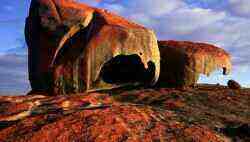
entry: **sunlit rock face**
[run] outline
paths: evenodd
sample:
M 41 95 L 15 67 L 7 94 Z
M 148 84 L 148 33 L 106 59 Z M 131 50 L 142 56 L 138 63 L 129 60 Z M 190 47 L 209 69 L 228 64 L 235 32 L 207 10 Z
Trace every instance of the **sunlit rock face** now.
M 202 113 L 192 112 L 198 109 L 195 104 L 191 110 L 185 101 L 189 99 L 183 99 L 186 95 L 182 94 L 174 95 L 179 97 L 175 97 L 171 94 L 179 92 L 175 90 L 170 91 L 169 89 L 158 91 L 150 89 L 146 90 L 126 91 L 117 95 L 97 93 L 74 94 L 74 96 L 61 95 L 57 96 L 48 96 L 45 94 L 36 94 L 14 97 L 7 97 L 0 96 L 0 141 L 3 142 L 88 142 L 118 142 L 122 141 L 145 142 L 160 141 L 164 142 L 173 141 L 195 141 L 225 142 L 222 134 L 217 132 L 208 126 L 204 125 L 203 117 L 199 115 L 195 117 L 194 124 L 190 124 L 190 114 L 194 115 L 203 114 L 210 114 L 207 112 Z M 222 119 L 220 114 L 213 109 L 213 113 L 217 114 L 216 116 L 225 121 L 227 114 Z M 210 100 L 218 101 L 215 95 L 211 93 L 208 97 L 214 97 Z M 185 116 L 178 116 L 180 109 L 184 112 Z M 211 118 L 205 121 L 205 123 L 216 124 L 210 122 Z M 197 99 L 196 104 L 203 102 Z M 182 109 L 186 106 L 189 112 Z M 218 107 L 219 111 L 225 109 Z M 157 106 L 152 104 L 157 101 Z M 215 116 L 208 115 L 214 119 Z
M 82 92 L 103 89 L 114 88 L 129 83 L 144 83 L 154 85 L 158 79 L 160 70 L 160 56 L 158 47 L 156 37 L 153 31 L 142 26 L 129 21 L 119 16 L 102 9 L 93 8 L 81 3 L 70 0 L 32 0 L 29 15 L 26 21 L 25 34 L 27 43 L 29 47 L 29 78 L 33 90 L 46 91 L 54 92 L 56 94 L 66 94 L 72 92 Z M 115 71 L 118 80 L 111 76 L 107 78 L 103 79 L 103 73 L 109 72 L 101 68 L 108 65 L 110 60 L 119 60 L 120 56 L 129 57 L 123 61 L 130 63 L 121 63 L 131 67 L 139 65 L 139 69 L 134 71 L 130 68 L 124 68 L 123 71 Z M 119 76 L 125 76 L 129 77 L 135 72 L 143 76 L 136 79 L 126 79 L 128 80 L 119 79 Z
M 161 72 L 158 84 L 172 87 L 181 86 L 188 86 L 196 84 L 200 74 L 204 74 L 208 76 L 212 71 L 222 68 L 223 70 L 223 74 L 228 74 L 231 70 L 231 58 L 229 54 L 224 50 L 220 48 L 213 45 L 203 43 L 199 43 L 184 41 L 159 41 L 158 44 L 160 49 L 161 57 Z

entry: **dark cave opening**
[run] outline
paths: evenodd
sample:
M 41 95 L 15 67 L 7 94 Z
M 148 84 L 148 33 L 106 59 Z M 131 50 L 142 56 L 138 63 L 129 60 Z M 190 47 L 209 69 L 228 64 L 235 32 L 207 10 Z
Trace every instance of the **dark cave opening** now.
M 148 62 L 148 69 L 145 69 L 143 64 L 139 56 L 135 54 L 131 55 L 119 55 L 113 58 L 106 63 L 104 65 L 101 71 L 101 76 L 103 80 L 104 81 L 111 84 L 133 83 L 138 82 L 136 83 L 148 84 L 151 82 L 154 77 L 155 73 L 155 66 L 153 62 Z

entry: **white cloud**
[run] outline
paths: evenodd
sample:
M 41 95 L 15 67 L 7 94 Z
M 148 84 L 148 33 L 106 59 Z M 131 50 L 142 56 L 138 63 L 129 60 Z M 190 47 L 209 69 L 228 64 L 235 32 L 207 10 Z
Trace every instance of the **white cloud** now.
M 229 8 L 233 14 L 240 16 L 246 17 L 250 17 L 250 1 L 248 0 L 229 0 Z
M 223 12 L 216 12 L 211 10 L 211 9 L 191 8 L 183 8 L 171 13 L 170 14 L 163 17 L 165 19 L 158 25 L 160 29 L 162 25 L 169 25 L 163 27 L 166 31 L 170 31 L 176 34 L 183 35 L 191 34 L 193 32 L 203 27 L 208 26 L 224 18 L 226 14 Z
M 165 14 L 169 13 L 179 8 L 184 6 L 186 4 L 181 0 L 156 0 L 135 0 L 129 0 L 128 3 L 130 3 L 130 8 L 133 9 L 134 12 L 144 13 L 153 16 L 161 16 Z
M 154 0 L 128 0 L 125 2 L 119 1 L 115 1 L 104 3 L 102 7 L 106 8 L 112 11 L 114 11 L 121 14 L 125 16 L 131 16 L 135 14 L 143 14 L 152 17 L 162 16 L 163 15 L 171 12 L 181 7 L 185 6 L 185 3 L 181 0 L 157 0 L 157 2 Z

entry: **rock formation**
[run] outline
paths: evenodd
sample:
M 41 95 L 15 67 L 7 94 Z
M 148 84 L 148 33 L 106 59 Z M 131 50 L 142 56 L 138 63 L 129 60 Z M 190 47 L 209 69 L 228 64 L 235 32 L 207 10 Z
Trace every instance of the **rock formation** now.
M 228 87 L 231 89 L 241 89 L 241 85 L 236 81 L 234 80 L 229 80 L 227 83 Z
M 200 73 L 204 74 L 208 76 L 213 71 L 222 68 L 223 70 L 223 74 L 228 74 L 231 70 L 231 60 L 230 56 L 227 52 L 220 48 L 209 44 L 184 41 L 158 41 L 159 46 L 161 55 L 161 71 L 158 85 L 159 84 L 172 87 L 181 86 L 188 86 L 196 84 Z
M 174 87 L 194 85 L 197 81 L 200 73 L 208 75 L 214 70 L 222 68 L 224 74 L 228 74 L 231 69 L 230 55 L 222 49 L 208 44 L 183 41 L 157 41 L 153 31 L 142 26 L 129 21 L 105 10 L 91 7 L 72 0 L 32 0 L 29 15 L 26 21 L 25 32 L 26 41 L 29 47 L 29 79 L 33 90 L 27 96 L 0 96 L 0 142 L 71 142 L 75 141 L 84 142 L 163 142 L 167 141 L 224 142 L 237 140 L 250 141 L 249 132 L 249 117 L 250 111 L 249 107 L 250 99 L 249 90 L 241 89 L 233 80 L 228 83 L 229 88 L 240 88 L 234 92 L 238 95 L 227 95 L 233 92 L 227 87 L 218 85 L 214 86 L 206 86 L 198 85 L 195 89 L 191 88 L 187 91 L 174 88 L 143 88 L 148 85 L 155 85 L 159 77 L 158 85 L 170 86 Z M 131 86 L 117 89 L 109 89 L 127 85 Z M 231 123 L 239 125 L 231 128 Z M 141 83 L 145 86 L 134 86 Z M 91 91 L 103 90 L 98 92 Z
M 153 31 L 142 26 L 128 21 L 121 17 L 102 9 L 95 8 L 70 0 L 32 0 L 30 8 L 30 12 L 26 22 L 25 34 L 27 43 L 29 47 L 29 77 L 32 89 L 39 91 L 54 92 L 54 94 L 66 94 L 74 92 L 81 92 L 118 87 L 127 83 L 136 82 L 154 85 L 158 79 L 160 70 L 160 56 L 156 38 Z M 131 64 L 132 67 L 137 66 L 136 71 L 129 67 L 122 70 L 113 66 L 122 66 L 117 63 L 109 62 L 119 60 L 125 57 L 123 65 Z M 136 74 L 142 76 L 135 79 L 134 72 L 139 72 Z M 109 71 L 107 66 L 112 66 L 113 70 Z
M 4 97 L 0 97 L 0 142 L 72 142 L 76 141 L 83 142 L 117 142 L 121 141 L 128 142 L 150 142 L 155 141 L 166 142 L 170 141 L 219 142 L 226 142 L 228 138 L 220 132 L 215 130 L 223 127 L 228 124 L 229 119 L 234 119 L 233 114 L 238 107 L 240 112 L 249 102 L 238 104 L 231 100 L 221 99 L 227 96 L 226 90 L 220 89 L 204 95 L 206 89 L 198 91 L 194 90 L 190 91 L 188 96 L 185 92 L 172 89 L 163 89 L 159 90 L 147 89 L 140 89 L 136 88 L 135 90 L 125 90 L 121 93 L 117 92 L 76 94 L 69 96 L 65 95 L 53 96 L 49 96 L 45 94 L 33 94 L 32 96 Z M 207 109 L 205 103 L 211 103 L 215 109 Z M 244 121 L 248 115 L 241 115 L 239 121 Z M 222 104 L 215 103 L 220 99 Z M 247 109 L 245 113 L 250 112 Z M 203 91 L 203 95 L 199 94 Z M 226 112 L 222 114 L 222 110 Z M 194 105 L 189 105 L 190 102 Z M 240 96 L 238 95 L 231 98 L 236 97 Z M 245 98 L 246 101 L 250 99 Z

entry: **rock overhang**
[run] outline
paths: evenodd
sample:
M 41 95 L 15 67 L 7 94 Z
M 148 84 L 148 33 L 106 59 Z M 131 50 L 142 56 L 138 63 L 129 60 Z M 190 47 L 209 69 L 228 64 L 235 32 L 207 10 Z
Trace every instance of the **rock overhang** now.
M 228 74 L 231 70 L 231 59 L 229 54 L 225 50 L 209 44 L 184 41 L 157 41 L 154 31 L 132 22 L 125 19 L 104 9 L 95 8 L 70 0 L 33 0 L 31 4 L 29 17 L 27 18 L 25 31 L 27 43 L 29 47 L 29 76 L 32 88 L 35 90 L 42 90 L 51 91 L 57 94 L 65 94 L 73 92 L 78 92 L 91 91 L 114 88 L 130 83 L 131 84 L 138 82 L 145 84 L 142 80 L 135 80 L 125 83 L 109 83 L 103 79 L 101 72 L 105 72 L 103 68 L 107 69 L 111 65 L 110 61 L 114 61 L 126 58 L 126 62 L 130 61 L 132 65 L 126 65 L 136 69 L 134 71 L 128 70 L 131 74 L 135 74 L 139 71 L 139 75 L 146 73 L 151 77 L 146 84 L 155 85 L 160 77 L 160 82 L 170 81 L 174 84 L 179 81 L 183 85 L 195 84 L 200 74 L 208 75 L 214 70 L 221 68 L 223 69 L 223 74 Z
M 102 81 L 100 76 L 100 72 L 105 63 L 114 58 L 120 55 L 130 56 L 133 55 L 137 55 L 144 66 L 146 71 L 149 68 L 147 64 L 154 65 L 154 77 L 147 83 L 152 85 L 156 83 L 158 79 L 160 71 L 160 55 L 156 37 L 153 31 L 142 26 L 129 21 L 106 10 L 95 8 L 69 0 L 51 0 L 47 1 L 43 0 L 34 0 L 31 4 L 30 13 L 26 25 L 26 40 L 29 46 L 29 63 L 30 81 L 34 89 L 44 86 L 50 86 L 54 90 L 57 88 L 54 92 L 58 93 L 58 88 L 64 90 L 67 85 L 71 92 L 74 90 L 77 92 L 85 90 L 96 90 L 115 87 L 117 85 L 108 84 Z M 48 81 L 43 81 L 44 72 L 48 72 L 46 74 L 52 74 L 47 79 L 51 77 L 52 83 L 48 85 Z M 82 36 L 83 38 L 74 39 L 75 35 Z M 79 57 L 73 57 L 66 55 L 71 53 Z M 37 56 L 42 51 L 44 54 Z M 39 66 L 40 62 L 44 67 Z M 31 34 L 34 30 L 36 34 Z M 50 37 L 45 35 L 49 33 Z M 52 38 L 54 42 L 50 42 Z M 76 43 L 69 43 L 73 41 Z M 47 55 L 49 57 L 43 57 Z M 63 90 L 61 93 L 65 93 Z
M 232 66 L 230 54 L 223 49 L 219 47 L 210 44 L 204 43 L 185 41 L 178 41 L 170 40 L 168 41 L 158 41 L 159 48 L 161 53 L 161 74 L 159 82 L 163 82 L 167 84 L 171 83 L 175 85 L 172 86 L 187 86 L 196 84 L 199 78 L 199 74 L 204 74 L 208 76 L 215 70 L 222 69 L 222 73 L 225 75 L 230 74 Z

